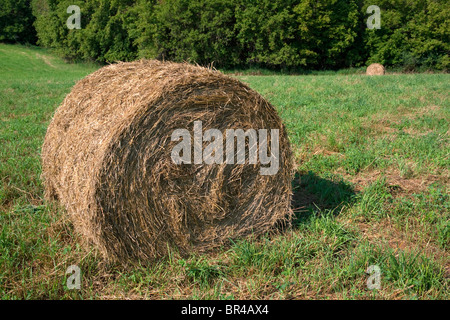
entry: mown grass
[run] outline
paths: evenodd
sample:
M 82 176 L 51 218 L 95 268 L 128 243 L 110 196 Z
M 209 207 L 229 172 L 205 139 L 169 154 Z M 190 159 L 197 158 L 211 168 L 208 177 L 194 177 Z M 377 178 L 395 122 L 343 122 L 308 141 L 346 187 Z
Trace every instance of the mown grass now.
M 176 252 L 150 266 L 127 268 L 104 264 L 96 251 L 82 248 L 77 234 L 61 208 L 44 201 L 40 175 L 40 150 L 46 130 L 53 113 L 75 82 L 99 67 L 87 64 L 67 64 L 44 49 L 0 44 L 0 298 L 5 299 L 187 299 L 449 299 L 450 256 L 449 171 L 449 74 L 396 74 L 378 77 L 341 73 L 294 76 L 273 74 L 263 76 L 237 75 L 241 79 L 262 94 L 276 106 L 287 127 L 295 154 L 298 173 L 293 181 L 295 219 L 292 228 L 279 235 L 239 240 L 227 247 L 208 254 L 182 257 Z M 82 273 L 82 290 L 68 290 L 65 271 L 72 264 L 78 265 Z M 366 285 L 369 275 L 365 272 L 370 265 L 378 265 L 381 271 L 381 289 L 369 290 Z

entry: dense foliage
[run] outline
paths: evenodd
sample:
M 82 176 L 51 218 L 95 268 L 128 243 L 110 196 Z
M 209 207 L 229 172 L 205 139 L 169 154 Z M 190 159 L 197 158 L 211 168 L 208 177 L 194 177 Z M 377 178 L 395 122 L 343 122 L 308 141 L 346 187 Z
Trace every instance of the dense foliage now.
M 449 55 L 450 51 L 450 3 L 446 0 L 377 0 L 377 4 L 382 8 L 382 24 L 380 30 L 367 30 L 364 41 L 365 47 L 368 52 L 369 62 L 378 62 L 388 65 L 401 65 L 407 70 L 413 70 L 419 66 L 434 69 L 448 69 L 450 65 Z M 365 10 L 371 1 L 366 1 Z
M 447 0 L 379 0 L 375 3 L 381 8 L 381 29 L 368 29 L 366 23 L 371 14 L 366 12 L 368 6 L 374 4 L 371 0 L 160 0 L 32 0 L 33 15 L 37 18 L 34 24 L 40 45 L 53 48 L 68 59 L 84 59 L 105 62 L 136 59 L 141 57 L 194 62 L 204 65 L 212 64 L 224 68 L 253 66 L 280 69 L 334 69 L 366 65 L 373 62 L 378 62 L 388 66 L 402 67 L 406 70 L 427 69 L 448 70 L 450 46 L 449 6 Z M 20 30 L 29 28 L 30 18 L 19 17 L 15 20 L 2 12 L 0 40 L 20 38 Z M 67 11 L 68 5 L 78 5 L 81 10 L 81 29 L 68 29 L 66 22 L 70 15 Z M 0 0 L 9 6 L 7 12 L 15 12 L 13 6 L 23 6 L 26 0 Z
M 30 3 L 30 0 L 0 0 L 0 41 L 5 42 L 11 42 L 32 43 L 36 42 L 36 33 L 33 24 L 35 18 L 32 14 Z

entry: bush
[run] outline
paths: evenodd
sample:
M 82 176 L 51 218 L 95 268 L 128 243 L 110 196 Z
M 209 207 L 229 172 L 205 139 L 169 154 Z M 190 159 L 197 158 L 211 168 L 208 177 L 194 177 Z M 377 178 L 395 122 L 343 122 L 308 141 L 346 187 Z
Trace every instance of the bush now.
M 89 0 L 85 1 L 75 0 L 33 0 L 33 11 L 36 16 L 35 25 L 39 39 L 38 43 L 43 46 L 55 48 L 60 54 L 71 60 L 85 59 L 99 61 L 97 62 L 129 61 L 136 58 L 138 49 L 135 43 L 136 32 L 133 33 L 135 26 L 133 22 L 137 20 L 138 15 L 132 6 L 136 4 L 136 0 Z M 66 22 L 71 14 L 66 12 L 69 5 L 78 5 L 81 10 L 81 29 L 68 29 Z
M 309 0 L 297 1 L 275 0 L 257 0 L 249 4 L 243 0 L 236 10 L 238 37 L 241 44 L 249 54 L 246 63 L 282 67 L 333 68 L 341 68 L 347 66 L 354 57 L 348 56 L 356 39 L 358 23 L 358 9 L 355 1 L 345 1 L 325 0 L 317 1 Z
M 221 67 L 233 66 L 241 63 L 242 50 L 236 38 L 235 24 L 235 1 L 229 0 L 211 0 L 207 1 L 197 0 L 165 0 L 155 7 L 155 27 L 154 42 L 160 58 L 178 61 L 191 61 L 204 65 L 212 63 Z
M 30 0 L 0 0 L 0 41 L 11 42 L 15 42 L 35 44 L 37 39 L 35 30 L 33 26 L 34 19 L 35 19 L 32 13 L 30 5 Z
M 449 70 L 449 59 L 450 45 L 449 32 L 450 28 L 448 18 L 450 14 L 450 8 L 446 0 L 419 0 L 415 1 L 403 0 L 379 0 L 378 5 L 381 9 L 381 29 L 366 30 L 364 42 L 369 53 L 367 64 L 375 62 L 390 66 L 402 67 L 406 71 L 412 71 L 422 68 L 444 70 Z M 373 1 L 366 0 L 363 8 L 364 12 Z

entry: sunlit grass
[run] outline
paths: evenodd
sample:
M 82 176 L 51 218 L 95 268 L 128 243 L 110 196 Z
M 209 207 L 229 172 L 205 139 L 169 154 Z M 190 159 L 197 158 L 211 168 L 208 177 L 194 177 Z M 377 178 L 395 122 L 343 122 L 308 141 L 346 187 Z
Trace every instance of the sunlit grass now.
M 80 247 L 78 235 L 62 209 L 44 201 L 41 181 L 40 150 L 47 127 L 55 110 L 76 82 L 100 66 L 86 64 L 68 64 L 44 49 L 0 44 L 0 297 L 4 299 L 115 299 L 119 298 L 206 299 L 449 299 L 450 256 L 449 163 L 449 109 L 450 76 L 446 74 L 387 75 L 380 77 L 368 77 L 358 72 L 322 73 L 314 75 L 234 75 L 266 97 L 278 110 L 287 128 L 295 155 L 298 172 L 293 182 L 295 219 L 291 228 L 279 235 L 239 240 L 229 246 L 208 254 L 183 257 L 173 250 L 169 256 L 151 265 L 128 268 L 105 264 L 96 251 Z M 82 270 L 82 290 L 68 290 L 66 270 L 73 263 Z M 367 289 L 367 267 L 377 264 L 381 271 L 381 290 Z

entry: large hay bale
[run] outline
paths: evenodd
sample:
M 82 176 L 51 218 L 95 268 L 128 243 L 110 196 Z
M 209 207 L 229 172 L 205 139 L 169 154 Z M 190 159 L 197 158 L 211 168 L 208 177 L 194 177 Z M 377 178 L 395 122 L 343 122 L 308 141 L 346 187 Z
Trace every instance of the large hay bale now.
M 366 74 L 369 75 L 383 75 L 385 74 L 385 70 L 384 66 L 378 63 L 374 63 L 370 65 L 369 65 L 366 70 Z
M 225 244 L 229 239 L 265 233 L 289 219 L 292 214 L 290 207 L 292 169 L 291 152 L 285 129 L 275 109 L 257 93 L 244 84 L 217 71 L 187 64 L 165 63 L 152 60 L 144 60 L 135 62 L 110 65 L 100 69 L 77 83 L 57 110 L 47 132 L 42 149 L 43 180 L 47 199 L 58 199 L 65 207 L 77 231 L 99 248 L 105 258 L 124 262 L 138 260 L 143 261 L 166 255 L 169 247 L 176 248 L 182 253 L 207 250 Z M 170 153 L 178 142 L 170 138 L 175 129 L 185 128 L 192 132 L 194 121 L 202 121 L 202 133 L 211 128 L 222 130 L 231 129 L 279 129 L 279 171 L 272 175 L 261 175 L 262 163 L 250 164 L 246 147 L 246 164 L 175 164 Z

